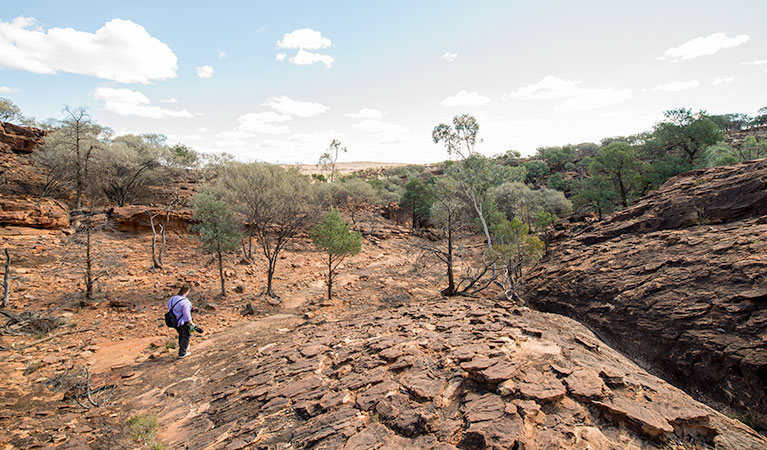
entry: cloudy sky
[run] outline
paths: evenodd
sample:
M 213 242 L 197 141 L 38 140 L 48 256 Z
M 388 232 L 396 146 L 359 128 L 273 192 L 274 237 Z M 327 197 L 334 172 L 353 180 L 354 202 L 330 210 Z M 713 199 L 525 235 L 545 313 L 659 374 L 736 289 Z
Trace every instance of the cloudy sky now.
M 515 149 L 529 155 L 541 146 L 575 143 L 648 130 L 665 109 L 681 106 L 717 113 L 738 112 L 753 114 L 767 103 L 767 26 L 767 1 L 617 1 L 458 1 L 204 2 L 148 1 L 114 2 L 94 1 L 50 2 L 26 0 L 4 4 L 0 12 L 0 95 L 12 99 L 26 114 L 37 118 L 60 117 L 63 105 L 86 106 L 96 120 L 120 133 L 157 132 L 202 151 L 229 152 L 244 160 L 314 163 L 333 137 L 348 146 L 347 161 L 429 162 L 445 159 L 444 149 L 430 141 L 432 127 L 462 113 L 473 113 L 480 122 L 481 151 L 489 155 Z

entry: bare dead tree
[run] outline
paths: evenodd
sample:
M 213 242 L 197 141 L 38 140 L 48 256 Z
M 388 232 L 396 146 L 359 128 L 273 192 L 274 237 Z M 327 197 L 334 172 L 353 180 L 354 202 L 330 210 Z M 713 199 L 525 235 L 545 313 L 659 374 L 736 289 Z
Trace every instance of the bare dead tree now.
M 95 246 L 93 236 L 97 226 L 93 224 L 92 216 L 97 212 L 86 212 L 77 232 L 73 236 L 74 242 L 84 248 L 84 277 L 86 292 L 86 300 L 92 300 L 96 283 L 102 278 L 110 275 L 110 268 L 116 265 L 114 257 L 108 258 L 101 254 Z
M 155 223 L 154 221 L 155 217 L 159 216 L 163 212 L 157 212 L 153 214 L 151 211 L 147 210 L 146 212 L 149 218 L 150 227 L 152 232 L 151 246 L 152 260 L 152 269 L 162 269 L 162 264 L 158 260 L 156 252 L 156 248 L 157 234 Z M 157 224 L 160 228 L 163 239 L 163 246 L 164 242 L 165 227 L 161 224 Z
M 168 193 L 167 204 L 165 210 L 165 219 L 164 226 L 161 227 L 161 244 L 158 253 L 158 262 L 160 267 L 162 267 L 164 251 L 166 247 L 166 235 L 170 222 L 170 215 L 175 207 L 183 205 L 183 200 L 178 191 L 179 190 L 174 190 Z
M 84 107 L 74 108 L 74 109 L 67 106 L 64 110 L 67 116 L 62 123 L 61 131 L 66 137 L 70 151 L 74 152 L 76 194 L 75 205 L 75 209 L 80 209 L 82 205 L 82 198 L 85 192 L 89 178 L 89 169 L 94 149 L 101 145 L 98 139 L 98 135 L 102 133 L 103 128 L 94 123 Z
M 151 245 L 152 253 L 152 269 L 163 269 L 163 255 L 166 245 L 166 233 L 169 227 L 170 219 L 170 214 L 174 207 L 183 203 L 178 191 L 168 192 L 167 206 L 163 210 L 153 213 L 148 209 L 145 211 L 148 216 L 152 235 Z M 164 223 L 155 223 L 155 218 L 164 213 L 165 217 Z M 158 234 L 157 229 L 159 226 L 160 246 L 158 250 L 156 246 Z
M 10 270 L 11 258 L 7 247 L 4 251 L 6 258 L 4 270 L 3 285 L 3 292 L 2 307 L 5 308 L 8 306 L 10 293 Z

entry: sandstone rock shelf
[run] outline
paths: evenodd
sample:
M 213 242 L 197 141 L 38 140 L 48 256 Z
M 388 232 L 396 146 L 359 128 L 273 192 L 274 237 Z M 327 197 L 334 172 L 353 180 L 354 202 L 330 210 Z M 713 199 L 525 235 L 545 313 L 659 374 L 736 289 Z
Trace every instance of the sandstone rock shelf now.
M 295 318 L 242 324 L 194 348 L 195 356 L 178 362 L 150 361 L 133 369 L 140 374 L 119 395 L 125 409 L 157 412 L 163 430 L 158 437 L 172 448 L 273 449 L 301 448 L 336 449 L 404 448 L 425 449 L 676 448 L 765 448 L 767 440 L 743 425 L 712 410 L 662 380 L 652 376 L 609 347 L 601 344 L 587 329 L 568 318 L 474 299 L 439 299 L 371 313 L 338 322 L 312 324 Z
M 687 173 L 669 180 L 662 188 L 602 222 L 560 240 L 529 277 L 528 301 L 539 309 L 567 314 L 585 323 L 605 340 L 673 383 L 699 398 L 739 413 L 760 416 L 764 427 L 767 410 L 767 238 L 767 159 Z

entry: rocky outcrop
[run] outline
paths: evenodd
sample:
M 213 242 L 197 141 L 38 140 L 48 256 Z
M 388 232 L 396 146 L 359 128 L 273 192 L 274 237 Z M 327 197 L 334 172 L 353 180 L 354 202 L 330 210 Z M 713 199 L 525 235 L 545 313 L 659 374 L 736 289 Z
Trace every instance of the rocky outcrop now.
M 539 309 L 566 314 L 586 324 L 605 340 L 698 398 L 746 414 L 755 415 L 763 425 L 767 423 L 767 240 L 767 159 L 711 169 L 689 172 L 673 178 L 658 190 L 611 217 L 555 244 L 552 250 L 529 275 L 527 300 Z
M 9 225 L 25 227 L 52 229 L 62 229 L 69 228 L 70 224 L 68 207 L 60 201 L 48 198 L 42 198 L 14 196 L 4 195 L 0 194 L 0 225 Z
M 122 207 L 116 207 L 108 211 L 109 222 L 117 231 L 132 232 L 147 231 L 151 230 L 148 212 L 152 215 L 156 215 L 154 222 L 158 232 L 160 224 L 166 227 L 166 214 L 163 208 L 139 205 L 131 205 Z M 192 211 L 187 209 L 175 209 L 170 212 L 167 224 L 167 230 L 181 231 L 186 232 L 191 224 Z
M 565 317 L 501 305 L 486 300 L 451 298 L 413 304 L 330 323 L 271 323 L 272 336 L 257 331 L 258 323 L 244 325 L 196 346 L 194 357 L 171 364 L 156 364 L 120 391 L 126 409 L 133 411 L 149 407 L 165 421 L 158 438 L 171 448 L 274 449 L 286 448 L 357 449 L 388 448 L 427 449 L 526 449 L 579 448 L 583 449 L 700 448 L 754 449 L 767 447 L 767 440 L 743 425 L 720 414 L 663 381 L 652 376 L 596 339 L 586 328 Z
M 5 122 L 0 122 L 0 151 L 11 151 L 17 153 L 32 153 L 37 146 L 41 144 L 45 133 L 39 129 L 20 126 Z
M 767 215 L 767 160 L 763 159 L 754 161 L 711 169 L 703 169 L 687 172 L 671 179 L 651 194 L 639 200 L 633 205 L 613 215 L 604 221 L 585 229 L 581 236 L 577 237 L 576 242 L 588 245 L 593 244 L 626 234 L 639 234 L 668 229 L 681 229 L 706 224 L 716 224 L 732 222 L 737 220 Z
M 731 130 L 725 131 L 725 139 L 728 145 L 735 147 L 740 147 L 745 141 L 747 137 L 751 136 L 755 137 L 758 141 L 762 141 L 763 139 L 767 139 L 767 125 L 760 125 L 744 130 Z

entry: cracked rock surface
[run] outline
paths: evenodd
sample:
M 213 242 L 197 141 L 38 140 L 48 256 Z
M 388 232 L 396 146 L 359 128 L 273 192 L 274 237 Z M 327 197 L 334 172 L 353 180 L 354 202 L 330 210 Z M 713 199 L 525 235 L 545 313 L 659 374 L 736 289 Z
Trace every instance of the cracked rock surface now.
M 526 299 L 537 308 L 570 316 L 586 324 L 608 343 L 698 398 L 712 405 L 756 417 L 767 428 L 767 159 L 704 170 L 691 171 L 673 178 L 657 190 L 616 214 L 581 230 L 573 229 L 554 244 L 551 251 L 528 276 L 529 282 Z
M 378 310 L 336 322 L 312 323 L 289 317 L 277 322 L 243 324 L 195 347 L 195 356 L 177 362 L 155 361 L 145 362 L 135 382 L 121 391 L 119 400 L 127 410 L 149 410 L 159 415 L 162 426 L 158 438 L 171 448 L 274 449 L 314 448 L 321 449 L 547 449 L 554 448 L 607 449 L 674 448 L 766 448 L 767 441 L 747 427 L 690 398 L 686 393 L 651 375 L 600 341 L 581 325 L 565 317 L 478 299 L 451 298 L 413 303 L 388 310 Z

